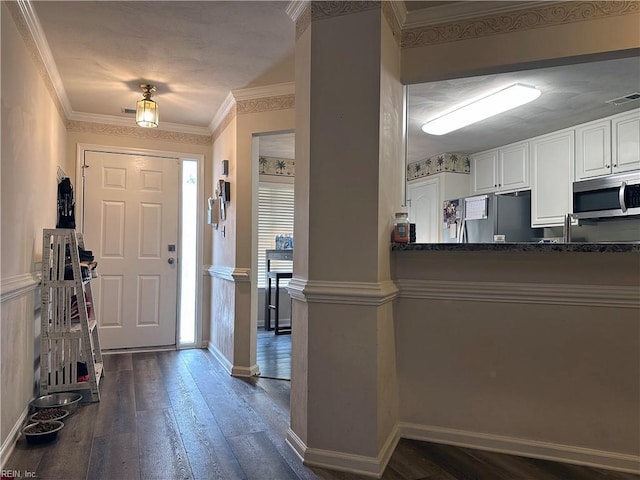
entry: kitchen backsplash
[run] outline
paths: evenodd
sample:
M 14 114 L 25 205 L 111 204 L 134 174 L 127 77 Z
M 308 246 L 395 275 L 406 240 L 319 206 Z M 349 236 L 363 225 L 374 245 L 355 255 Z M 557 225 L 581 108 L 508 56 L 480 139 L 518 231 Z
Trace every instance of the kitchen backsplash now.
M 571 227 L 571 236 L 572 242 L 640 242 L 640 218 L 634 217 L 620 217 L 616 218 L 588 221 L 580 221 L 580 225 Z M 544 228 L 544 237 L 562 237 L 562 227 Z

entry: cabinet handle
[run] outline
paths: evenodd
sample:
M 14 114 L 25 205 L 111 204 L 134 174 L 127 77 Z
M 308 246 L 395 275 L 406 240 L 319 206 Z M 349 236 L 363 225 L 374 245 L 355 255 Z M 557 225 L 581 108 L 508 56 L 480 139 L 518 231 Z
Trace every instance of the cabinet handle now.
M 609 168 L 611 166 L 609 165 L 605 165 L 605 168 Z

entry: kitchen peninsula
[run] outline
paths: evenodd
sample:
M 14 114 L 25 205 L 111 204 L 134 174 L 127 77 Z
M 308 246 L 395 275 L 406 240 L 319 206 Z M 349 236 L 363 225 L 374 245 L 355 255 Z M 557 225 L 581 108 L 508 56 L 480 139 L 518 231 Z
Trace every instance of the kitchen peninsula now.
M 402 428 L 410 437 L 532 456 L 637 472 L 640 459 L 640 280 L 640 245 L 631 243 L 554 243 L 501 243 L 495 244 L 392 244 L 392 277 L 399 291 L 394 310 L 396 351 Z

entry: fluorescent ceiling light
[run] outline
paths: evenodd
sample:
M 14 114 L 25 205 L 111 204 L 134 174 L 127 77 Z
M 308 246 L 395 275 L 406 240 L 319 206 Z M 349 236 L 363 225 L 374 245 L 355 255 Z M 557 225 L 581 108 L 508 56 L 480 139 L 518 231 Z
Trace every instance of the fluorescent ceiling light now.
M 422 130 L 426 133 L 434 135 L 442 135 L 527 103 L 539 97 L 542 91 L 532 86 L 517 83 L 512 85 L 487 96 L 482 97 L 428 122 L 422 126 Z

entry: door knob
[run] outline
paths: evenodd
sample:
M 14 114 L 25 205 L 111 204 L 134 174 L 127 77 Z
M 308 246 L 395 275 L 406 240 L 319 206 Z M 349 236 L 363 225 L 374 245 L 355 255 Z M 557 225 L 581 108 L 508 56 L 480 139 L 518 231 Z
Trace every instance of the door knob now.
M 167 258 L 169 259 L 167 260 L 169 264 L 173 264 L 175 263 L 175 259 L 173 257 L 169 257 L 171 258 Z

